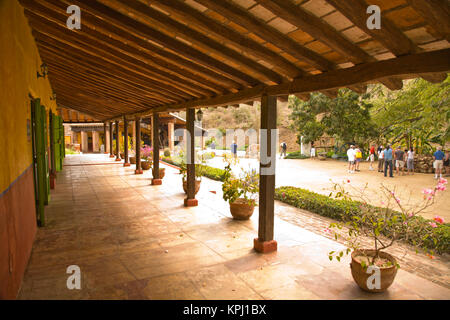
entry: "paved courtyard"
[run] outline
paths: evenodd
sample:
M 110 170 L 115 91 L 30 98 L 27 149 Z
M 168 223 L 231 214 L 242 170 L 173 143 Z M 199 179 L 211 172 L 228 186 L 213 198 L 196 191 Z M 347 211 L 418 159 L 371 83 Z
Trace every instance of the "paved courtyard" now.
M 184 195 L 181 184 L 181 178 L 176 169 L 167 167 L 162 186 L 150 186 L 150 171 L 135 176 L 133 166 L 127 168 L 109 159 L 107 155 L 76 155 L 66 157 L 64 170 L 58 174 L 56 188 L 52 194 L 52 201 L 46 209 L 48 226 L 39 229 L 19 296 L 20 299 L 450 299 L 450 290 L 400 268 L 394 283 L 386 293 L 371 294 L 361 291 L 354 282 L 350 273 L 348 256 L 341 262 L 330 262 L 327 255 L 329 251 L 342 248 L 341 244 L 310 230 L 276 217 L 275 222 L 275 238 L 278 242 L 279 251 L 264 255 L 256 253 L 252 250 L 253 240 L 257 234 L 257 208 L 250 221 L 234 221 L 230 216 L 228 206 L 216 192 L 219 184 L 204 178 L 198 195 L 199 207 L 183 208 Z M 78 265 L 81 270 L 81 290 L 67 290 L 66 283 L 68 276 L 66 270 L 69 265 Z
M 350 180 L 353 187 L 357 188 L 361 188 L 368 184 L 367 195 L 369 195 L 373 205 L 380 205 L 379 189 L 382 183 L 390 188 L 395 189 L 404 204 L 408 202 L 410 206 L 414 207 L 423 200 L 422 190 L 426 188 L 432 188 L 437 184 L 433 174 L 426 174 L 416 173 L 413 175 L 396 176 L 394 172 L 394 178 L 384 177 L 384 174 L 377 172 L 375 166 L 375 171 L 369 171 L 369 163 L 365 162 L 361 163 L 360 168 L 361 171 L 354 174 L 348 174 L 348 166 L 347 162 L 332 160 L 329 159 L 325 161 L 306 159 L 301 160 L 291 159 L 278 159 L 276 171 L 276 186 L 292 186 L 304 188 L 322 194 L 328 195 L 332 186 L 331 180 L 335 182 L 340 182 Z M 450 202 L 449 189 L 440 194 L 436 203 L 420 214 L 423 216 L 430 219 L 437 215 L 442 216 L 446 222 L 450 221 Z M 259 168 L 259 162 L 255 159 L 244 159 L 240 158 L 239 166 L 246 168 Z M 222 169 L 225 165 L 221 156 L 207 161 L 209 165 Z

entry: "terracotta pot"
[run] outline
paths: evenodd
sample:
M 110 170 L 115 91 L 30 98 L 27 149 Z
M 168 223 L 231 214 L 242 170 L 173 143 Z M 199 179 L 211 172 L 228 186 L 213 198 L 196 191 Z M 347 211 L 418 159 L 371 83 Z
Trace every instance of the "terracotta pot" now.
M 200 188 L 201 180 L 195 180 L 195 194 L 197 194 Z M 186 194 L 187 194 L 187 181 L 183 179 L 182 184 L 183 182 L 183 189 Z
M 367 285 L 367 280 L 373 273 L 368 274 L 366 269 L 363 268 L 359 262 L 354 259 L 362 253 L 369 256 L 373 256 L 376 250 L 368 249 L 354 250 L 351 255 L 352 261 L 350 264 L 352 275 L 354 280 L 362 290 L 373 293 L 380 292 L 384 292 L 393 282 L 397 273 L 396 260 L 393 256 L 385 252 L 380 252 L 379 255 L 382 258 L 387 259 L 392 262 L 392 266 L 384 268 L 380 268 L 380 289 L 369 289 Z
M 142 170 L 149 170 L 151 167 L 151 163 L 148 161 L 144 161 L 146 160 L 142 161 L 141 162 L 141 166 Z
M 253 200 L 250 205 L 249 202 L 242 198 L 240 198 L 235 201 L 236 202 L 230 203 L 230 211 L 234 219 L 239 220 L 245 220 L 249 219 L 252 215 L 255 207 L 255 203 Z
M 162 179 L 164 178 L 165 174 L 165 168 L 160 168 L 159 171 L 159 178 Z
M 118 153 L 120 154 L 121 159 L 124 159 L 125 157 L 123 152 Z
M 129 157 L 130 164 L 136 164 L 136 157 Z

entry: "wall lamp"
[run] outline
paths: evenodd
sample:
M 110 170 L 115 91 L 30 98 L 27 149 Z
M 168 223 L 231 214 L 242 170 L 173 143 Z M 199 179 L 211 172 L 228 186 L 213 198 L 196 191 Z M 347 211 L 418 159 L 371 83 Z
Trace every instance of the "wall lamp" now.
M 42 77 L 45 79 L 48 74 L 48 67 L 46 63 L 42 63 L 40 67 L 41 71 L 42 74 L 41 75 L 38 71 L 37 74 L 37 78 Z
M 197 112 L 196 117 L 197 115 L 197 121 L 201 122 L 203 118 L 203 113 L 201 109 L 200 108 Z

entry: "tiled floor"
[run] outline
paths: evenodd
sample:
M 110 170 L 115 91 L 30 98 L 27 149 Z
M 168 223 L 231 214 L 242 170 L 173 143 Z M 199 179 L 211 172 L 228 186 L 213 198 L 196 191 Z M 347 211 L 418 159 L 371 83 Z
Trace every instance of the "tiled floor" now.
M 48 225 L 39 229 L 20 294 L 19 299 L 450 299 L 450 290 L 400 269 L 395 282 L 387 292 L 380 294 L 369 294 L 360 290 L 351 277 L 348 257 L 341 263 L 328 261 L 327 252 L 341 248 L 341 244 L 277 218 L 275 222 L 275 235 L 279 248 L 277 252 L 264 255 L 252 251 L 253 238 L 257 235 L 257 210 L 250 221 L 235 221 L 231 219 L 228 206 L 219 195 L 208 191 L 218 191 L 218 184 L 204 179 L 198 196 L 200 206 L 193 208 L 183 208 L 184 195 L 177 170 L 167 167 L 162 186 L 150 186 L 150 172 L 135 176 L 133 166 L 125 168 L 109 159 L 107 155 L 68 156 L 66 164 L 84 164 L 65 167 L 63 172 L 58 175 L 56 188 L 52 193 L 51 203 L 46 209 Z M 69 275 L 65 272 L 69 265 L 78 265 L 81 270 L 81 290 L 68 290 L 66 284 Z M 109 163 L 105 165 L 87 165 L 91 163 Z

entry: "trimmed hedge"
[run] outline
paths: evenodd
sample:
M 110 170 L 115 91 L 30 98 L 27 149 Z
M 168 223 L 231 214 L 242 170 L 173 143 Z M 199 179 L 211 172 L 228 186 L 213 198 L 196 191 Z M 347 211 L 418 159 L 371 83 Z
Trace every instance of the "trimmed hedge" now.
M 203 172 L 202 176 L 204 176 L 213 180 L 220 181 L 224 181 L 225 170 L 208 166 L 202 165 Z M 161 160 L 173 165 L 180 167 L 180 163 L 175 161 L 171 158 L 162 157 L 162 159 Z
M 281 187 L 275 189 L 275 199 L 296 207 L 302 209 L 327 217 L 340 221 L 347 221 L 353 216 L 361 216 L 361 211 L 360 207 L 363 203 L 356 201 L 352 201 L 340 199 L 336 199 L 307 190 L 295 187 Z M 432 231 L 438 240 L 437 244 L 430 241 L 424 241 L 424 247 L 430 248 L 435 247 L 436 251 L 440 253 L 450 253 L 450 224 L 438 224 L 437 228 L 433 228 L 428 224 L 432 221 L 422 218 L 424 217 L 416 216 L 413 222 L 417 227 L 422 227 Z M 409 243 L 413 244 L 423 236 L 419 234 L 416 238 L 407 239 Z M 403 223 L 400 213 L 398 223 Z M 385 208 L 377 207 L 373 207 L 381 211 Z M 400 239 L 405 238 L 400 235 Z M 389 237 L 389 234 L 384 235 Z
M 301 153 L 302 152 L 296 151 L 298 152 L 292 152 L 288 154 L 285 158 L 286 159 L 306 159 L 310 158 L 308 156 Z

